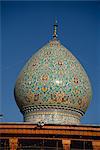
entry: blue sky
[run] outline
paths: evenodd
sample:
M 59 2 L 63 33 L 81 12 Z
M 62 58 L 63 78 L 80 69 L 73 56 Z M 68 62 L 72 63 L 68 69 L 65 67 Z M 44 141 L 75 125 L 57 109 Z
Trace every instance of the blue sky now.
M 0 100 L 1 105 L 0 110 L 4 116 L 2 120 L 4 122 L 18 122 L 23 121 L 23 117 L 18 108 L 14 99 L 13 91 L 17 76 L 24 65 L 31 56 L 34 53 L 47 42 L 52 38 L 53 24 L 55 17 L 57 17 L 59 26 L 58 31 L 58 35 L 59 39 L 63 45 L 67 47 L 78 59 L 84 67 L 90 79 L 92 85 L 93 93 L 93 98 L 87 111 L 85 115 L 81 121 L 81 123 L 86 124 L 100 124 L 100 40 L 100 2 L 56 2 L 58 1 L 52 2 L 37 2 L 29 1 L 23 2 L 19 1 L 15 2 L 9 2 L 2 2 L 1 12 L 2 40 L 2 45 L 1 58 L 2 62 L 0 66 L 1 84 Z

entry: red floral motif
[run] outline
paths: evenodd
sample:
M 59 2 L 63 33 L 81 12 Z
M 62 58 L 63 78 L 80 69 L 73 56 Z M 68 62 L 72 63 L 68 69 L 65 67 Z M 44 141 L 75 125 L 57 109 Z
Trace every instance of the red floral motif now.
M 74 79 L 74 83 L 77 84 L 79 83 L 79 81 L 77 77 L 75 75 Z
M 42 80 L 45 81 L 49 80 L 48 79 L 48 75 L 46 74 L 42 76 Z

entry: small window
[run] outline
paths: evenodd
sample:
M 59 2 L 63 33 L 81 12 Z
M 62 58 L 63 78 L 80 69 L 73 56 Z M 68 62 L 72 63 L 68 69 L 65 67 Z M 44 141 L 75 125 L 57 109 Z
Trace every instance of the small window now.
M 72 140 L 71 143 L 71 150 L 76 150 L 74 149 L 81 150 L 85 150 L 83 149 L 88 150 L 93 150 L 92 146 L 92 142 L 90 141 L 78 141 L 74 140 L 76 141 Z

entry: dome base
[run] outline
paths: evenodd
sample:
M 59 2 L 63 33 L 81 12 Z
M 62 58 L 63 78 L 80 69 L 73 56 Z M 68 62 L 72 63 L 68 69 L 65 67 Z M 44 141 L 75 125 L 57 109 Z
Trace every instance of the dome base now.
M 70 113 L 66 112 L 66 113 L 58 111 L 59 110 L 55 110 L 54 112 L 54 110 L 50 112 L 49 111 L 45 112 L 42 111 L 32 112 L 25 115 L 24 116 L 24 121 L 27 122 L 31 122 L 35 124 L 39 124 L 37 123 L 42 122 L 45 124 L 57 124 L 61 125 L 70 124 L 80 124 L 80 116 L 81 118 L 80 114 L 77 113 L 77 114 Z

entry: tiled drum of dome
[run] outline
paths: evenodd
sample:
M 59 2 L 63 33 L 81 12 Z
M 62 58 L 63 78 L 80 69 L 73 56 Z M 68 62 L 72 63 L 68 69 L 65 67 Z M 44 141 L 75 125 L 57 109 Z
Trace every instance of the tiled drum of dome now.
M 84 114 L 87 108 L 91 98 L 91 88 L 89 80 L 83 68 L 77 59 L 73 56 L 69 50 L 62 45 L 61 45 L 59 41 L 55 40 L 52 40 L 43 47 L 36 53 L 31 57 L 21 72 L 16 83 L 15 92 L 16 100 L 22 112 L 23 113 L 30 114 L 29 112 L 27 113 L 27 108 L 30 106 L 34 106 L 30 109 L 34 109 L 33 114 L 36 110 L 40 110 L 41 106 L 43 111 L 44 108 L 44 112 L 49 112 L 47 111 L 52 110 L 56 109 L 59 110 L 59 108 L 65 110 L 65 114 L 70 114 L 67 112 L 69 109 L 69 113 L 72 110 L 71 114 L 73 117 L 74 113 L 80 112 L 78 113 Z M 62 114 L 61 116 L 59 112 L 59 118 L 61 122 Z M 33 115 L 35 114 L 32 115 L 36 117 L 38 114 Z M 48 106 L 50 106 L 50 110 L 49 108 Z

